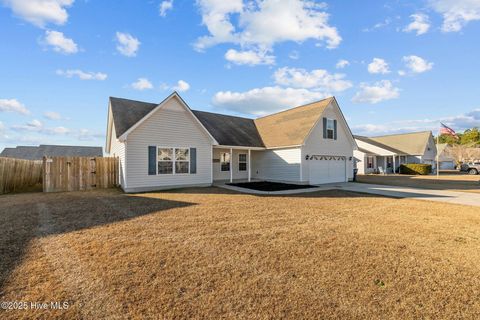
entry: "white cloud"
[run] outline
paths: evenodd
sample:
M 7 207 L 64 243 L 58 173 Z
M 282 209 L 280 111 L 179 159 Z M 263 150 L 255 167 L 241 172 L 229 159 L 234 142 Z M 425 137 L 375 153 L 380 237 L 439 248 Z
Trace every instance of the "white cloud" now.
M 390 18 L 386 18 L 384 21 L 376 23 L 373 27 L 369 28 L 365 28 L 361 31 L 366 32 L 371 32 L 377 29 L 379 29 L 384 28 L 388 26 L 392 23 L 392 19 Z
M 300 57 L 300 55 L 298 51 L 295 50 L 293 51 L 289 54 L 289 58 L 293 60 L 298 60 Z
M 94 132 L 88 129 L 81 129 L 77 131 L 74 134 L 78 140 L 83 141 L 93 141 L 104 140 L 105 138 L 104 133 Z
M 33 120 L 29 122 L 24 125 L 13 125 L 11 128 L 18 131 L 38 131 L 36 132 L 43 130 L 43 123 L 40 121 L 36 119 Z
M 4 132 L 5 130 L 6 129 L 4 124 L 0 121 L 0 133 Z
M 63 33 L 57 31 L 47 30 L 45 34 L 44 40 L 46 44 L 52 46 L 54 51 L 65 54 L 73 54 L 78 52 L 78 47 L 76 43 L 72 39 L 65 37 Z
M 29 132 L 41 135 L 56 136 L 68 136 L 73 137 L 81 141 L 88 141 L 102 138 L 103 134 L 98 133 L 94 133 L 87 129 L 70 129 L 62 126 L 52 127 L 46 127 L 41 121 L 37 120 L 33 120 L 23 125 L 15 125 L 11 126 L 11 129 L 18 132 Z
M 48 23 L 53 23 L 58 25 L 62 25 L 66 23 L 68 19 L 68 15 L 66 8 L 71 6 L 75 0 L 2 0 L 3 4 L 11 9 L 15 15 L 39 27 L 43 27 Z
M 338 69 L 342 69 L 351 64 L 350 63 L 348 60 L 342 59 L 337 62 L 336 67 Z
M 331 74 L 327 71 L 322 69 L 318 69 L 310 71 L 304 70 L 306 69 L 284 67 L 279 69 L 274 73 L 274 77 L 276 84 L 288 87 L 298 88 L 315 89 L 316 91 L 331 92 L 340 92 L 352 87 L 352 83 L 350 81 L 344 80 L 345 76 L 344 74 Z
M 190 88 L 190 84 L 183 80 L 179 80 L 177 83 L 177 85 L 172 88 L 175 91 L 181 92 L 185 92 L 189 90 Z
M 433 67 L 433 63 L 429 62 L 422 58 L 414 55 L 409 55 L 411 56 L 404 56 L 403 59 L 404 63 L 405 62 L 406 66 L 411 72 L 416 73 L 422 73 L 432 69 Z
M 116 46 L 117 50 L 123 55 L 129 57 L 135 57 L 141 43 L 138 39 L 131 35 L 127 33 L 116 32 L 117 48 Z
M 361 90 L 355 94 L 356 95 L 352 98 L 352 102 L 357 103 L 366 103 L 375 104 L 384 101 L 398 98 L 400 94 L 400 90 L 393 85 L 390 80 L 382 80 L 371 85 L 364 83 L 360 84 Z
M 405 32 L 410 32 L 415 31 L 417 35 L 421 35 L 427 33 L 430 28 L 430 23 L 429 18 L 426 14 L 418 13 L 410 16 L 413 21 L 402 30 Z
M 305 89 L 274 87 L 257 88 L 244 92 L 239 92 L 223 91 L 216 93 L 213 99 L 213 103 L 216 107 L 233 111 L 243 114 L 263 115 L 278 111 L 289 107 L 296 106 L 322 99 L 326 97 L 324 93 Z
M 166 1 L 162 1 L 159 7 L 159 12 L 160 16 L 165 17 L 168 11 L 173 9 L 173 0 L 168 0 Z
M 372 74 L 386 74 L 390 72 L 388 64 L 384 59 L 376 58 L 374 58 L 372 62 L 368 65 L 368 72 Z
M 18 100 L 14 99 L 0 99 L 0 112 L 15 112 L 26 115 L 30 114 L 30 111 L 21 103 Z
M 443 20 L 442 31 L 447 32 L 457 32 L 461 30 L 468 22 L 473 21 L 480 20 L 480 1 L 476 0 L 429 0 L 430 6 L 437 12 L 443 16 Z
M 248 49 L 255 48 L 259 50 L 272 50 L 275 44 L 287 41 L 302 42 L 309 39 L 325 42 L 328 48 L 336 48 L 342 40 L 336 28 L 329 25 L 329 15 L 324 10 L 325 4 L 307 0 L 258 0 L 249 2 L 245 4 L 240 0 L 225 1 L 221 0 L 196 0 L 202 15 L 202 22 L 208 29 L 209 35 L 200 37 L 195 44 L 195 48 L 200 51 L 220 43 L 233 43 Z
M 44 117 L 50 120 L 54 120 L 59 121 L 57 120 L 62 120 L 63 118 L 60 113 L 51 111 L 47 111 L 43 113 Z
M 263 64 L 270 65 L 275 63 L 275 57 L 267 54 L 265 51 L 261 52 L 252 50 L 242 51 L 238 51 L 234 49 L 229 49 L 224 56 L 226 60 L 238 65 L 250 65 L 250 66 Z
M 77 70 L 57 70 L 56 73 L 58 75 L 63 76 L 68 78 L 77 77 L 81 80 L 97 80 L 102 81 L 107 79 L 107 74 L 102 73 L 98 72 L 97 73 L 93 72 L 85 72 L 81 70 L 75 69 Z
M 141 91 L 151 89 L 153 89 L 153 84 L 146 78 L 139 78 L 136 82 L 132 83 L 131 86 L 133 89 Z

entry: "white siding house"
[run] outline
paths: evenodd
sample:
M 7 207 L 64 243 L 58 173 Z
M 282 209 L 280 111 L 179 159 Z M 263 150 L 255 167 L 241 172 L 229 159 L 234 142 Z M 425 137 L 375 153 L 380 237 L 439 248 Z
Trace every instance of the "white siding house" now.
M 348 181 L 353 179 L 353 152 L 357 147 L 347 124 L 336 102 L 332 102 L 323 112 L 322 117 L 335 120 L 338 124 L 336 130 L 336 139 L 329 139 L 323 138 L 323 121 L 318 121 L 310 133 L 302 149 L 302 159 L 306 159 L 307 156 L 317 155 L 322 156 L 335 156 L 337 159 L 327 159 L 312 161 L 303 160 L 302 165 L 302 181 L 308 182 L 315 185 L 314 180 L 321 180 L 325 179 L 326 182 L 331 182 Z M 316 177 L 320 167 L 323 168 L 323 177 Z
M 423 163 L 432 165 L 432 170 L 436 171 L 436 146 L 432 135 L 430 131 L 417 132 L 376 137 L 370 137 L 354 136 L 359 149 L 354 151 L 354 155 L 357 169 L 359 174 L 382 173 L 390 173 L 397 172 L 401 164 L 410 163 Z
M 250 119 L 192 110 L 188 106 L 176 92 L 159 104 L 155 104 L 116 98 L 110 98 L 107 132 L 107 153 L 120 158 L 120 186 L 127 192 L 136 192 L 194 186 L 208 186 L 216 182 L 225 182 L 263 180 L 304 184 L 318 184 L 350 181 L 353 175 L 353 151 L 356 147 L 355 141 L 335 99 L 331 98 L 257 119 Z
M 187 186 L 204 186 L 212 184 L 212 177 L 211 154 L 213 141 L 190 112 L 189 113 L 177 98 L 168 100 L 160 109 L 145 120 L 127 136 L 126 159 L 126 177 L 127 182 L 125 190 L 142 191 L 164 188 Z M 196 148 L 196 160 L 197 172 L 176 174 L 174 169 L 171 174 L 148 174 L 148 149 L 150 145 L 159 148 Z
M 253 152 L 253 170 L 252 177 L 259 180 L 265 180 L 279 182 L 292 182 L 297 183 L 302 181 L 301 176 L 301 165 L 302 161 L 301 156 L 301 150 L 300 146 L 295 148 L 290 148 L 259 151 Z

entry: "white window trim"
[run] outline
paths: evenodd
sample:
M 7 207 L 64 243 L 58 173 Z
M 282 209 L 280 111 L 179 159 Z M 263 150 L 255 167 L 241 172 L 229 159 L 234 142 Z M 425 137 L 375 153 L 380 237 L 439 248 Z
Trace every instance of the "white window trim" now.
M 248 163 L 247 159 L 248 155 L 245 153 L 239 153 L 238 156 L 238 171 L 241 172 L 247 172 L 248 170 Z M 240 163 L 245 163 L 246 167 L 245 165 L 245 170 L 240 170 Z M 241 155 L 245 155 L 245 161 L 240 161 L 240 157 Z
M 329 140 L 334 140 L 335 138 L 335 127 L 334 123 L 335 119 L 327 118 L 326 125 L 326 139 Z M 332 137 L 330 138 L 328 137 L 328 133 L 330 129 L 332 132 Z M 329 127 L 328 125 L 331 120 L 332 125 L 332 129 L 327 128 Z
M 180 176 L 185 175 L 190 175 L 191 169 L 191 151 L 192 147 L 188 147 L 176 146 L 175 147 L 169 146 L 157 146 L 156 155 L 156 167 L 157 175 L 159 176 L 180 175 Z M 160 174 L 158 171 L 158 164 L 160 161 L 169 162 L 171 161 L 163 160 L 159 160 L 158 157 L 158 150 L 160 149 L 172 149 L 173 151 L 172 158 L 171 163 L 172 161 L 172 173 L 164 174 Z M 176 173 L 176 165 L 175 165 L 177 161 L 176 158 L 176 150 L 179 149 L 188 149 L 188 173 Z M 177 162 L 187 162 L 187 160 L 180 160 Z

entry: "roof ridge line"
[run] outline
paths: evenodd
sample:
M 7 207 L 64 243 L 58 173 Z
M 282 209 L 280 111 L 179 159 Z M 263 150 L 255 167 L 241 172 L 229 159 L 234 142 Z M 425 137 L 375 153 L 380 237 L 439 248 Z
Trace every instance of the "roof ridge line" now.
M 242 119 L 253 120 L 251 121 L 255 120 L 255 119 L 244 117 L 234 115 L 230 115 L 226 114 L 213 112 L 200 110 L 196 110 L 192 109 L 193 112 L 200 112 L 212 114 L 217 115 L 231 117 L 233 117 Z
M 403 133 L 393 134 L 384 135 L 368 137 L 366 138 L 376 138 L 392 136 L 406 135 L 410 134 L 425 133 L 430 133 L 433 131 L 429 130 L 425 130 L 423 131 L 419 131 Z
M 292 110 L 308 106 L 314 104 L 330 99 L 334 99 L 334 96 L 332 96 L 316 101 L 315 101 L 302 105 L 287 109 L 277 112 L 267 115 L 259 117 L 255 119 L 253 120 L 256 120 L 266 118 L 275 115 Z

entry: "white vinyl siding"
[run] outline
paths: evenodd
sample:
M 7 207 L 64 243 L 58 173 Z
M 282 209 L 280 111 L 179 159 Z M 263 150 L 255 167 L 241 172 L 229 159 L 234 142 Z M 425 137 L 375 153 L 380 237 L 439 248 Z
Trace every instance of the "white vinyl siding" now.
M 172 98 L 160 109 L 147 119 L 128 135 L 126 152 L 127 166 L 127 191 L 132 191 L 159 188 L 211 184 L 211 154 L 212 142 L 209 136 L 190 113 L 182 106 L 177 98 Z M 148 175 L 148 146 L 159 146 L 169 148 L 175 148 L 186 146 L 196 149 L 197 155 L 196 159 L 197 173 L 193 174 L 178 174 Z
M 321 117 L 337 120 L 337 139 L 323 139 L 323 121 L 320 119 L 310 133 L 302 149 L 302 153 L 301 157 L 302 161 L 302 181 L 307 182 L 309 181 L 309 164 L 311 160 L 305 160 L 306 156 L 317 155 L 328 156 L 326 155 L 337 156 L 342 156 L 346 157 L 346 174 L 348 179 L 353 179 L 353 150 L 355 146 L 349 129 L 345 125 L 339 108 L 332 102 L 325 110 Z
M 125 161 L 125 143 L 121 142 L 116 138 L 115 127 L 112 120 L 111 138 L 110 145 L 110 151 L 109 156 L 114 157 L 118 157 L 119 159 L 119 181 L 122 188 L 125 188 L 125 181 L 126 173 L 125 175 L 126 170 Z
M 300 182 L 301 147 L 293 148 L 259 151 L 252 151 L 252 178 L 263 180 L 277 181 L 294 182 Z
M 216 161 L 212 163 L 213 171 L 213 179 L 218 181 L 225 180 L 230 180 L 230 171 L 221 171 L 221 155 L 224 153 L 230 153 L 230 149 L 214 148 L 213 151 L 213 157 Z M 233 170 L 233 180 L 241 180 L 248 179 L 248 171 L 240 171 L 239 169 L 238 160 L 239 154 L 243 154 L 248 151 L 242 150 L 237 150 L 233 149 L 233 155 L 231 158 L 230 168 Z M 248 163 L 248 156 L 247 161 Z

